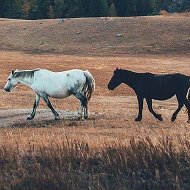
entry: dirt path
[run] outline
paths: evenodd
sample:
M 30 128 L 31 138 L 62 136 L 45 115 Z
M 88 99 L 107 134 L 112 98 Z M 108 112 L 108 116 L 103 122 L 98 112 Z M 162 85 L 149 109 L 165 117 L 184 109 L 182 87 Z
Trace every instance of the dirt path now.
M 138 106 L 137 101 L 135 96 L 120 96 L 116 97 L 104 96 L 95 96 L 90 103 L 89 107 L 90 115 L 87 121 L 80 121 L 79 116 L 77 112 L 75 101 L 71 98 L 68 104 L 67 108 L 63 109 L 55 108 L 60 115 L 61 120 L 55 121 L 54 117 L 50 110 L 43 106 L 42 105 L 42 109 L 38 109 L 35 118 L 31 121 L 26 120 L 27 116 L 31 113 L 32 109 L 16 109 L 0 109 L 0 116 L 1 128 L 13 127 L 17 128 L 28 127 L 35 127 L 58 126 L 74 126 L 76 125 L 81 127 L 86 126 L 100 127 L 111 126 L 116 127 L 124 125 L 127 126 L 148 126 L 146 125 L 157 126 L 167 125 L 171 126 L 173 125 L 170 121 L 171 115 L 175 110 L 177 106 L 176 99 L 175 97 L 167 101 L 153 101 L 153 106 L 156 112 L 163 114 L 164 122 L 160 122 L 154 118 L 150 112 L 149 112 L 146 103 L 144 106 L 143 114 L 143 118 L 141 122 L 134 122 L 134 120 L 138 111 Z M 182 124 L 186 125 L 187 115 L 186 110 L 187 109 L 183 108 L 178 117 L 174 125 L 178 125 Z
M 43 122 L 44 123 L 50 124 L 51 123 L 56 123 L 56 121 L 54 119 L 54 117 L 50 110 L 46 109 L 39 109 L 36 114 L 35 119 L 34 119 L 31 121 L 26 120 L 27 116 L 31 113 L 31 109 L 10 109 L 6 110 L 0 110 L 0 117 L 1 125 L 0 127 L 16 127 L 30 125 L 34 125 L 34 126 Z M 78 115 L 76 112 L 72 112 L 68 111 L 58 110 L 58 114 L 59 113 L 61 118 L 59 122 L 64 121 L 62 120 L 74 119 L 74 120 L 78 119 Z

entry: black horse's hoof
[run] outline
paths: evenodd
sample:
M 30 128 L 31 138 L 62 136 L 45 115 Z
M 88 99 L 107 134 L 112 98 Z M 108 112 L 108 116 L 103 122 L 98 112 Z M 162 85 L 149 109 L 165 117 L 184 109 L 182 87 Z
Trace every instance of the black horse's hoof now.
M 141 118 L 137 117 L 135 120 L 135 122 L 139 122 L 143 119 Z
M 171 120 L 171 122 L 173 122 L 177 119 L 172 117 Z
M 190 119 L 186 122 L 189 123 L 190 123 Z
M 160 113 L 156 118 L 160 121 L 163 121 L 163 119 Z

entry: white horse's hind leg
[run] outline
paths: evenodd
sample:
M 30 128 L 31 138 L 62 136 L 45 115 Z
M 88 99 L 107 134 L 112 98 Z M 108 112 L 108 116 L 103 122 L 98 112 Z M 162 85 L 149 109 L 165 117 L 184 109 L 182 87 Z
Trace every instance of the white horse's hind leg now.
M 83 104 L 81 104 L 78 110 L 78 114 L 80 119 L 83 120 L 85 119 L 84 116 L 85 107 L 83 106 L 81 105 Z
M 77 112 L 78 112 L 78 114 L 82 115 L 83 108 L 81 104 L 80 106 Z
M 78 110 L 78 114 L 80 115 L 81 119 L 87 119 L 89 115 L 88 112 L 88 105 L 84 106 L 80 105 L 79 109 Z
M 27 117 L 27 120 L 32 120 L 34 117 L 36 113 L 36 110 L 39 104 L 40 98 L 41 97 L 37 94 L 36 93 L 35 103 L 34 101 L 33 109 L 32 113 Z
M 88 114 L 88 102 L 85 103 L 87 104 L 83 107 L 83 111 L 84 117 L 83 115 L 84 119 L 87 119 L 89 115 Z
M 84 116 L 86 120 L 89 116 L 88 109 L 88 105 L 87 103 L 84 115 Z
M 80 100 L 81 104 L 80 109 L 81 107 L 81 112 L 80 113 L 82 121 L 83 120 L 88 118 L 88 113 L 87 102 L 87 98 L 81 93 L 73 93 L 73 94 L 76 98 Z
M 52 105 L 48 97 L 46 96 L 43 97 L 43 98 L 47 105 L 51 110 L 55 117 L 55 121 L 56 120 L 60 119 L 59 115 L 55 110 Z

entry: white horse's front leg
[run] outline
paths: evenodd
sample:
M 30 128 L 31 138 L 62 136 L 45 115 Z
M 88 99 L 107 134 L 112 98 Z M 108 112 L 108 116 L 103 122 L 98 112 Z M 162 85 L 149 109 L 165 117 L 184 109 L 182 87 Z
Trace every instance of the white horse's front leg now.
M 45 95 L 43 98 L 47 105 L 51 110 L 55 117 L 55 121 L 56 120 L 60 119 L 59 115 L 55 110 L 52 105 L 48 97 Z
M 84 119 L 87 119 L 89 115 L 88 112 L 88 105 L 86 103 L 86 107 L 84 109 Z
M 82 106 L 81 104 L 77 112 L 79 115 L 82 115 Z
M 33 106 L 33 110 L 31 114 L 27 117 L 27 120 L 32 120 L 34 117 L 36 113 L 36 110 L 39 104 L 40 98 L 41 97 L 37 94 L 36 93 L 35 101 Z

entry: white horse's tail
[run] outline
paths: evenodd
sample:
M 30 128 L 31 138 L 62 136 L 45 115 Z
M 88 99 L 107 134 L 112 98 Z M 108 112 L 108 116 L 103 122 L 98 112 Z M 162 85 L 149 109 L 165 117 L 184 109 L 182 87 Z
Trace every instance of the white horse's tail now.
M 86 87 L 85 94 L 87 98 L 87 100 L 90 100 L 91 97 L 93 92 L 95 91 L 95 81 L 91 73 L 87 70 L 83 72 L 85 73 L 84 74 L 86 78 Z

